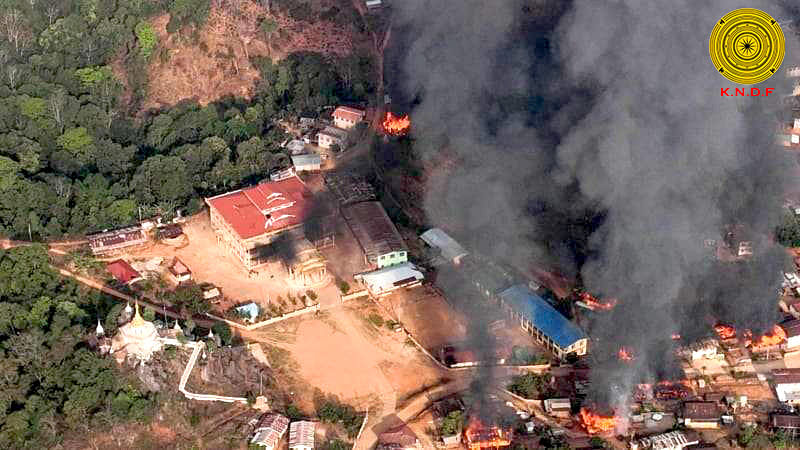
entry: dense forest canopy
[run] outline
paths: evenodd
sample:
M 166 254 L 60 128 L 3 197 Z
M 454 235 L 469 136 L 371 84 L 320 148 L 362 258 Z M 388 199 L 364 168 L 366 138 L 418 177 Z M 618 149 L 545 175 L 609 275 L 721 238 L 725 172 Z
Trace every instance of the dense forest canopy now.
M 145 394 L 118 372 L 111 358 L 103 358 L 87 347 L 85 341 L 95 320 L 109 310 L 113 301 L 104 298 L 94 292 L 81 292 L 73 281 L 62 279 L 51 267 L 44 247 L 32 246 L 0 251 L 0 448 L 48 448 L 60 440 L 65 430 L 86 431 L 90 427 L 122 420 L 146 420 L 152 410 L 154 398 Z
M 209 12 L 209 0 L 66 0 L 43 3 L 27 0 L 0 0 L 0 167 L 0 234 L 11 237 L 42 239 L 89 232 L 131 223 L 141 214 L 193 213 L 202 206 L 201 197 L 258 181 L 274 169 L 285 167 L 290 161 L 279 146 L 286 138 L 276 119 L 305 112 L 314 113 L 326 105 L 364 100 L 374 92 L 370 59 L 359 55 L 334 60 L 317 54 L 293 54 L 276 64 L 267 59 L 256 61 L 263 79 L 251 100 L 229 98 L 203 107 L 189 102 L 166 110 L 143 113 L 138 110 L 148 90 L 147 63 L 153 58 L 170 58 L 167 51 L 159 51 L 158 39 L 147 19 L 163 12 L 171 13 L 168 30 L 185 32 L 188 40 Z M 273 7 L 290 6 L 292 2 L 279 2 Z

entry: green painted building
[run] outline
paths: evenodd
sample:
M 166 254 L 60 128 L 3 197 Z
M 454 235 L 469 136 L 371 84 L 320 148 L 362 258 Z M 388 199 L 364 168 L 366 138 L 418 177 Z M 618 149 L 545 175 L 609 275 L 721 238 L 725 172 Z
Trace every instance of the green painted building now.
M 343 216 L 363 251 L 366 263 L 378 269 L 408 262 L 408 252 L 404 242 L 397 229 L 378 200 L 353 204 L 342 208 Z

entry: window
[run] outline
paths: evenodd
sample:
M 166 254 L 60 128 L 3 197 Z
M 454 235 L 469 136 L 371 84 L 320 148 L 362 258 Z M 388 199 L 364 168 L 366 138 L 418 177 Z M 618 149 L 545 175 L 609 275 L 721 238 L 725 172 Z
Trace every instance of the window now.
M 406 252 L 405 251 L 401 251 L 403 252 L 400 252 L 400 257 L 404 257 L 406 256 Z

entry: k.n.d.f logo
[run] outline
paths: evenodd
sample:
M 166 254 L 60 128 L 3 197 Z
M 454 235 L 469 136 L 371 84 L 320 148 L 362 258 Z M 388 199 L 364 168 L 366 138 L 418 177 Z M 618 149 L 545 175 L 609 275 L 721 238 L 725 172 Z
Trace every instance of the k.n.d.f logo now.
M 741 84 L 755 84 L 766 80 L 778 70 L 784 58 L 785 52 L 785 42 L 784 35 L 777 21 L 765 12 L 752 8 L 743 8 L 729 12 L 716 23 L 709 40 L 709 51 L 712 62 L 719 73 L 731 81 Z

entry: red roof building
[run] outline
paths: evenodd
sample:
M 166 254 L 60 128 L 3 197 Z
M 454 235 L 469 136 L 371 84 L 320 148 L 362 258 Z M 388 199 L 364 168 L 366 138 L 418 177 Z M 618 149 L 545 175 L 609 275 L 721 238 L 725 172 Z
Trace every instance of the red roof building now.
M 359 109 L 342 106 L 335 109 L 332 115 L 334 120 L 334 125 L 339 128 L 346 129 L 350 129 L 363 120 L 365 116 L 365 112 Z
M 116 280 L 124 284 L 131 284 L 142 279 L 141 274 L 137 271 L 128 263 L 122 259 L 118 259 L 107 264 L 106 268 Z
M 218 236 L 218 241 L 240 260 L 247 269 L 251 269 L 266 262 L 272 253 L 268 248 L 277 235 L 296 228 L 303 224 L 310 216 L 312 195 L 303 182 L 294 175 L 283 180 L 263 182 L 255 186 L 206 199 L 209 206 L 211 223 Z

